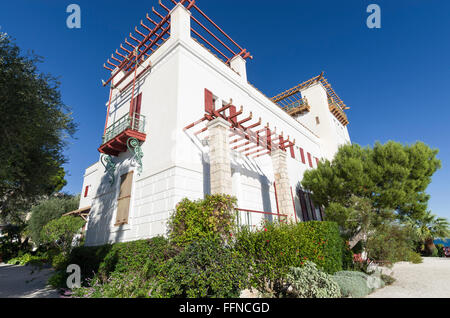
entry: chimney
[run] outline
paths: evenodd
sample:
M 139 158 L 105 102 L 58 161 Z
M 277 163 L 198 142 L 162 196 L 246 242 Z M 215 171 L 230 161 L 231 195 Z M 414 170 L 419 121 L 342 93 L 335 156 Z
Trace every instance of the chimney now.
M 246 61 L 242 56 L 238 55 L 237 55 L 230 61 L 230 67 L 241 76 L 243 82 L 246 83 L 247 83 Z

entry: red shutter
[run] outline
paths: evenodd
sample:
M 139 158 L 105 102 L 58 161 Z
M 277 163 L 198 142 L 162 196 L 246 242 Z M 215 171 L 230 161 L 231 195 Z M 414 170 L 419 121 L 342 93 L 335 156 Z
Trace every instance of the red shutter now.
M 268 128 L 266 128 L 267 145 L 270 150 L 271 150 L 272 144 L 272 133 L 270 129 Z
M 290 148 L 291 156 L 294 160 L 295 158 L 294 146 L 291 146 Z
M 142 97 L 142 93 L 140 94 L 136 97 L 136 102 L 135 106 L 134 111 L 137 115 L 141 114 L 141 109 Z
M 319 164 L 319 159 L 315 157 L 315 160 L 318 167 Z
M 305 156 L 303 148 L 300 148 L 301 159 L 303 164 L 306 164 Z
M 89 186 L 86 186 L 85 189 L 84 197 L 87 197 L 88 196 Z
M 213 96 L 212 92 L 207 89 L 205 89 L 205 112 L 209 114 L 213 114 L 214 109 Z
M 313 168 L 312 158 L 310 153 L 308 152 L 307 154 L 308 158 L 308 162 L 310 167 Z
M 237 112 L 236 106 L 231 106 L 229 109 L 230 117 L 234 116 Z M 235 124 L 237 124 L 237 117 L 235 117 L 230 120 Z

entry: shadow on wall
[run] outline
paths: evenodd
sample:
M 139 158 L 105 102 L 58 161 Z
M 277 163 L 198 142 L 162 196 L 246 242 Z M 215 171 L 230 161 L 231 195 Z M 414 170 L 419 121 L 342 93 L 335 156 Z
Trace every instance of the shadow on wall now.
M 211 188 L 210 169 L 210 164 L 209 157 L 207 154 L 203 153 L 202 157 L 203 175 L 203 188 L 204 196 L 209 195 L 211 195 Z
M 115 215 L 116 203 L 116 196 L 120 181 L 120 176 L 115 178 L 114 184 L 110 185 L 110 174 L 104 173 L 100 181 L 94 200 L 89 218 L 86 236 L 86 245 L 90 246 L 103 245 L 109 243 L 115 243 L 120 241 L 123 237 L 123 226 L 117 227 L 115 233 L 115 237 L 111 240 L 111 227 L 113 225 L 113 219 Z
M 272 213 L 272 205 L 270 193 L 271 182 L 268 178 L 257 165 L 246 158 L 242 164 L 238 163 L 237 164 L 233 163 L 231 168 L 242 176 L 250 178 L 258 181 L 260 185 L 261 191 L 261 199 L 263 210 L 262 212 Z M 265 215 L 264 218 L 265 220 L 270 222 L 274 221 L 273 215 Z

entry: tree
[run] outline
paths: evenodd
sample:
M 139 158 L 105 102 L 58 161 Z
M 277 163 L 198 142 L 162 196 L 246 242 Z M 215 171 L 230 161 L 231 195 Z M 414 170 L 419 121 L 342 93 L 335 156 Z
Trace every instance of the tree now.
M 63 164 L 67 161 L 63 154 L 68 137 L 72 137 L 76 129 L 68 107 L 62 103 L 57 80 L 50 75 L 39 73 L 36 65 L 43 60 L 33 54 L 29 56 L 22 56 L 19 47 L 13 43 L 6 34 L 0 32 L 0 117 L 2 122 L 0 126 L 1 141 L 0 146 L 0 220 L 8 222 L 17 223 L 23 218 L 23 214 L 41 195 L 49 195 L 62 189 L 65 184 Z
M 73 240 L 75 236 L 83 226 L 84 226 L 85 222 L 82 218 L 73 216 L 65 216 L 51 221 L 43 227 L 41 234 L 41 242 L 52 245 L 61 251 L 64 256 L 67 257 L 72 249 Z
M 431 255 L 435 248 L 434 240 L 440 238 L 447 238 L 450 234 L 450 224 L 447 219 L 435 216 L 429 210 L 425 217 L 415 222 L 410 220 L 410 222 L 416 229 L 416 234 L 419 240 L 420 245 L 424 247 L 424 251 L 426 255 Z
M 32 240 L 36 244 L 42 243 L 41 238 L 41 232 L 45 225 L 46 225 L 51 221 L 59 218 L 65 213 L 73 211 L 77 209 L 79 205 L 79 196 L 75 197 L 66 195 L 61 197 L 55 197 L 48 199 L 42 201 L 31 209 L 31 216 L 28 222 L 28 230 Z
M 338 222 L 346 233 L 350 233 L 350 239 L 355 245 L 369 230 L 393 220 L 420 220 L 425 217 L 428 206 L 429 195 L 425 192 L 433 175 L 441 166 L 441 162 L 436 157 L 439 150 L 434 150 L 421 142 L 411 145 L 404 145 L 392 141 L 383 145 L 377 142 L 373 148 L 356 145 L 347 145 L 340 148 L 333 161 L 326 161 L 319 163 L 318 169 L 306 171 L 302 183 L 304 188 L 312 192 L 315 204 L 324 206 L 327 218 Z

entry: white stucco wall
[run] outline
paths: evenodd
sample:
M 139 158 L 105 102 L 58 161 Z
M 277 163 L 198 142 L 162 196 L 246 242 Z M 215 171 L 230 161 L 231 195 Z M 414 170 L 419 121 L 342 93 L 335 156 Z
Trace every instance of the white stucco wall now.
M 231 97 L 235 106 L 244 106 L 244 115 L 253 112 L 254 123 L 261 116 L 263 125 L 267 123 L 273 128 L 296 141 L 295 158 L 292 158 L 288 149 L 288 167 L 290 182 L 294 192 L 304 173 L 309 168 L 307 154 L 312 154 L 313 166 L 317 166 L 314 158 L 332 158 L 339 144 L 346 142 L 348 131 L 339 132 L 327 105 L 323 104 L 324 89 L 320 84 L 302 93 L 308 97 L 312 112 L 298 121 L 291 117 L 246 81 L 245 73 L 241 76 L 188 36 L 190 18 L 184 8 L 178 8 L 172 19 L 172 36 L 153 54 L 142 68 L 152 62 L 152 69 L 136 83 L 136 94 L 142 93 L 141 114 L 147 117 L 146 129 L 147 139 L 142 146 L 144 154 L 142 175 L 137 175 L 135 162 L 128 151 L 114 159 L 117 165 L 115 185 L 111 186 L 101 162 L 87 170 L 83 187 L 87 184 L 93 184 L 92 197 L 82 199 L 82 205 L 92 205 L 87 232 L 86 245 L 95 245 L 144 239 L 166 234 L 166 222 L 178 202 L 183 198 L 200 199 L 210 193 L 208 132 L 201 134 L 197 139 L 192 133 L 198 129 L 185 132 L 184 127 L 202 118 L 205 114 L 204 93 L 205 87 L 217 97 L 217 105 L 229 102 Z M 252 160 L 233 151 L 232 156 L 233 192 L 238 199 L 239 208 L 277 213 L 272 162 L 269 155 Z M 132 191 L 128 225 L 114 227 L 121 176 L 135 169 Z M 114 89 L 108 126 L 129 112 L 131 89 L 121 95 Z M 249 225 L 257 225 L 265 216 L 254 214 Z M 299 146 L 305 150 L 306 164 L 301 163 Z M 321 116 L 321 126 L 316 128 L 315 116 Z M 298 199 L 295 199 L 297 214 L 301 216 Z M 247 223 L 246 214 L 242 214 L 241 221 Z M 242 61 L 238 61 L 236 67 L 243 67 Z

